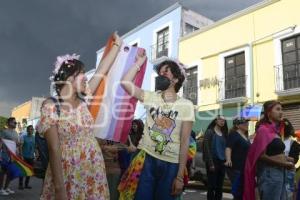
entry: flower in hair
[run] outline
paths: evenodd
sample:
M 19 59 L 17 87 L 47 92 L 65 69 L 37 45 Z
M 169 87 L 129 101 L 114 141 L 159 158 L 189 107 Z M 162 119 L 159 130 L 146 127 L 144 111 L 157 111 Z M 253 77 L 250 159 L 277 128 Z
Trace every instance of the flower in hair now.
M 67 54 L 66 55 L 58 56 L 57 55 L 57 59 L 54 65 L 54 68 L 53 73 L 49 78 L 49 80 L 53 82 L 55 77 L 58 73 L 60 68 L 63 63 L 68 64 L 67 68 L 68 67 L 69 68 L 74 65 L 73 64 L 72 61 L 70 64 L 70 61 L 75 60 L 73 59 L 79 60 L 80 56 L 81 55 L 71 54 L 73 55 Z M 65 72 L 63 71 L 59 72 L 62 74 Z
M 71 60 L 75 60 L 73 59 L 79 60 L 80 56 L 81 55 L 71 54 L 73 55 L 65 54 L 67 55 L 58 56 L 56 61 L 55 63 L 55 67 L 53 73 L 56 74 L 57 74 L 60 68 L 63 63 L 68 64 L 70 63 L 67 61 Z

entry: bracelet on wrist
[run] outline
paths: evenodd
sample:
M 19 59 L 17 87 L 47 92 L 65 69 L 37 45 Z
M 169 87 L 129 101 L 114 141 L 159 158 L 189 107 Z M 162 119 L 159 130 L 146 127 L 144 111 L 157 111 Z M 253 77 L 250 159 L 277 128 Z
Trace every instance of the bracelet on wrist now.
M 120 45 L 114 42 L 113 45 L 117 46 L 118 48 Z
M 139 65 L 135 63 L 134 66 L 138 72 L 139 70 L 140 72 L 140 66 Z
M 177 175 L 176 179 L 181 182 L 183 182 L 183 178 L 178 176 Z

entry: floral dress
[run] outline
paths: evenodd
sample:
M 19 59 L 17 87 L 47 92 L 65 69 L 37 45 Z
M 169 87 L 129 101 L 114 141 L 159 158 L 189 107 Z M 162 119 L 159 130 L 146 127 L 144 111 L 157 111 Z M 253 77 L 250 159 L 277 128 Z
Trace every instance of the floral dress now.
M 42 107 L 40 124 L 38 126 L 38 131 L 42 134 L 53 125 L 57 125 L 62 157 L 62 165 L 64 181 L 67 194 L 69 200 L 81 200 L 85 199 L 90 200 L 109 200 L 109 192 L 107 182 L 103 157 L 100 147 L 93 133 L 92 127 L 94 123 L 93 119 L 88 109 L 87 104 L 83 102 L 75 109 L 68 111 L 60 109 L 60 116 L 57 115 L 56 107 L 54 103 L 47 103 Z M 48 167 L 44 183 L 41 199 L 51 200 L 54 199 L 54 186 L 50 167 Z

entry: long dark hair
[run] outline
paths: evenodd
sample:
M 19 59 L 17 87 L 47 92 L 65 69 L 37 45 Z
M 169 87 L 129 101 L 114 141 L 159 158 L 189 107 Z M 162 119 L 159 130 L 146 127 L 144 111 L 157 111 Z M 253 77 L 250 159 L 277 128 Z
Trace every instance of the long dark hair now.
M 292 124 L 288 119 L 284 118 L 282 121 L 282 122 L 284 125 L 284 137 L 286 138 L 292 136 L 294 137 L 295 135 L 295 130 Z
M 263 117 L 257 122 L 255 127 L 255 131 L 257 131 L 258 128 L 263 124 L 271 124 L 271 120 L 269 118 L 268 114 L 272 109 L 275 106 L 279 104 L 280 105 L 282 104 L 278 101 L 272 100 L 269 101 L 266 101 L 263 105 L 263 109 L 264 109 L 263 113 Z
M 135 119 L 132 121 L 132 125 L 135 124 L 137 125 L 137 132 L 135 132 L 139 135 L 142 135 L 143 133 L 144 128 L 144 124 L 142 120 L 140 119 Z M 133 130 L 130 131 L 133 132 Z
M 63 63 L 60 67 L 57 74 L 55 74 L 54 79 L 54 83 L 55 90 L 60 100 L 60 93 L 62 89 L 65 84 L 65 81 L 71 76 L 72 76 L 76 77 L 79 73 L 84 72 L 85 72 L 85 68 L 84 64 L 80 61 L 75 59 L 71 60 L 67 60 L 69 61 Z M 82 95 L 83 96 L 87 95 L 84 93 L 80 93 L 82 94 L 78 94 L 78 96 Z
M 129 137 L 133 140 L 130 141 L 134 144 L 132 145 L 138 146 L 138 144 L 142 137 L 144 128 L 144 124 L 142 120 L 140 119 L 134 119 L 132 122 L 132 124 Z M 134 132 L 132 126 L 133 128 L 133 124 L 136 124 L 137 126 L 137 130 L 138 131 Z M 130 144 L 128 143 L 127 143 L 128 145 Z
M 222 117 L 219 115 L 212 121 L 210 121 L 212 122 L 208 125 L 207 130 L 214 130 L 215 127 L 217 123 L 215 122 L 219 119 L 218 118 Z M 227 122 L 224 118 L 225 122 L 223 127 L 221 127 L 221 131 L 223 135 L 227 138 L 228 134 L 228 127 Z

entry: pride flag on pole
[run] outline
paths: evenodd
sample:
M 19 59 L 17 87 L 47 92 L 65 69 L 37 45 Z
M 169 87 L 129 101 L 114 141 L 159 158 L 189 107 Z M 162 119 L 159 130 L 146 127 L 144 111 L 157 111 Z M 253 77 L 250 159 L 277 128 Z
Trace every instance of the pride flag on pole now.
M 130 67 L 132 67 L 135 61 L 138 51 L 144 51 L 144 49 L 123 44 L 120 48 L 120 50 L 109 72 L 99 85 L 89 108 L 92 115 L 95 121 L 95 126 L 94 130 L 95 136 L 102 139 L 125 143 L 127 139 L 131 127 L 131 123 L 133 119 L 137 101 L 136 99 L 128 95 L 121 86 L 120 82 L 125 73 L 127 73 Z M 146 69 L 146 60 L 135 78 L 134 83 L 137 86 L 141 88 Z M 113 39 L 110 38 L 106 46 L 102 59 L 107 55 L 113 44 Z

